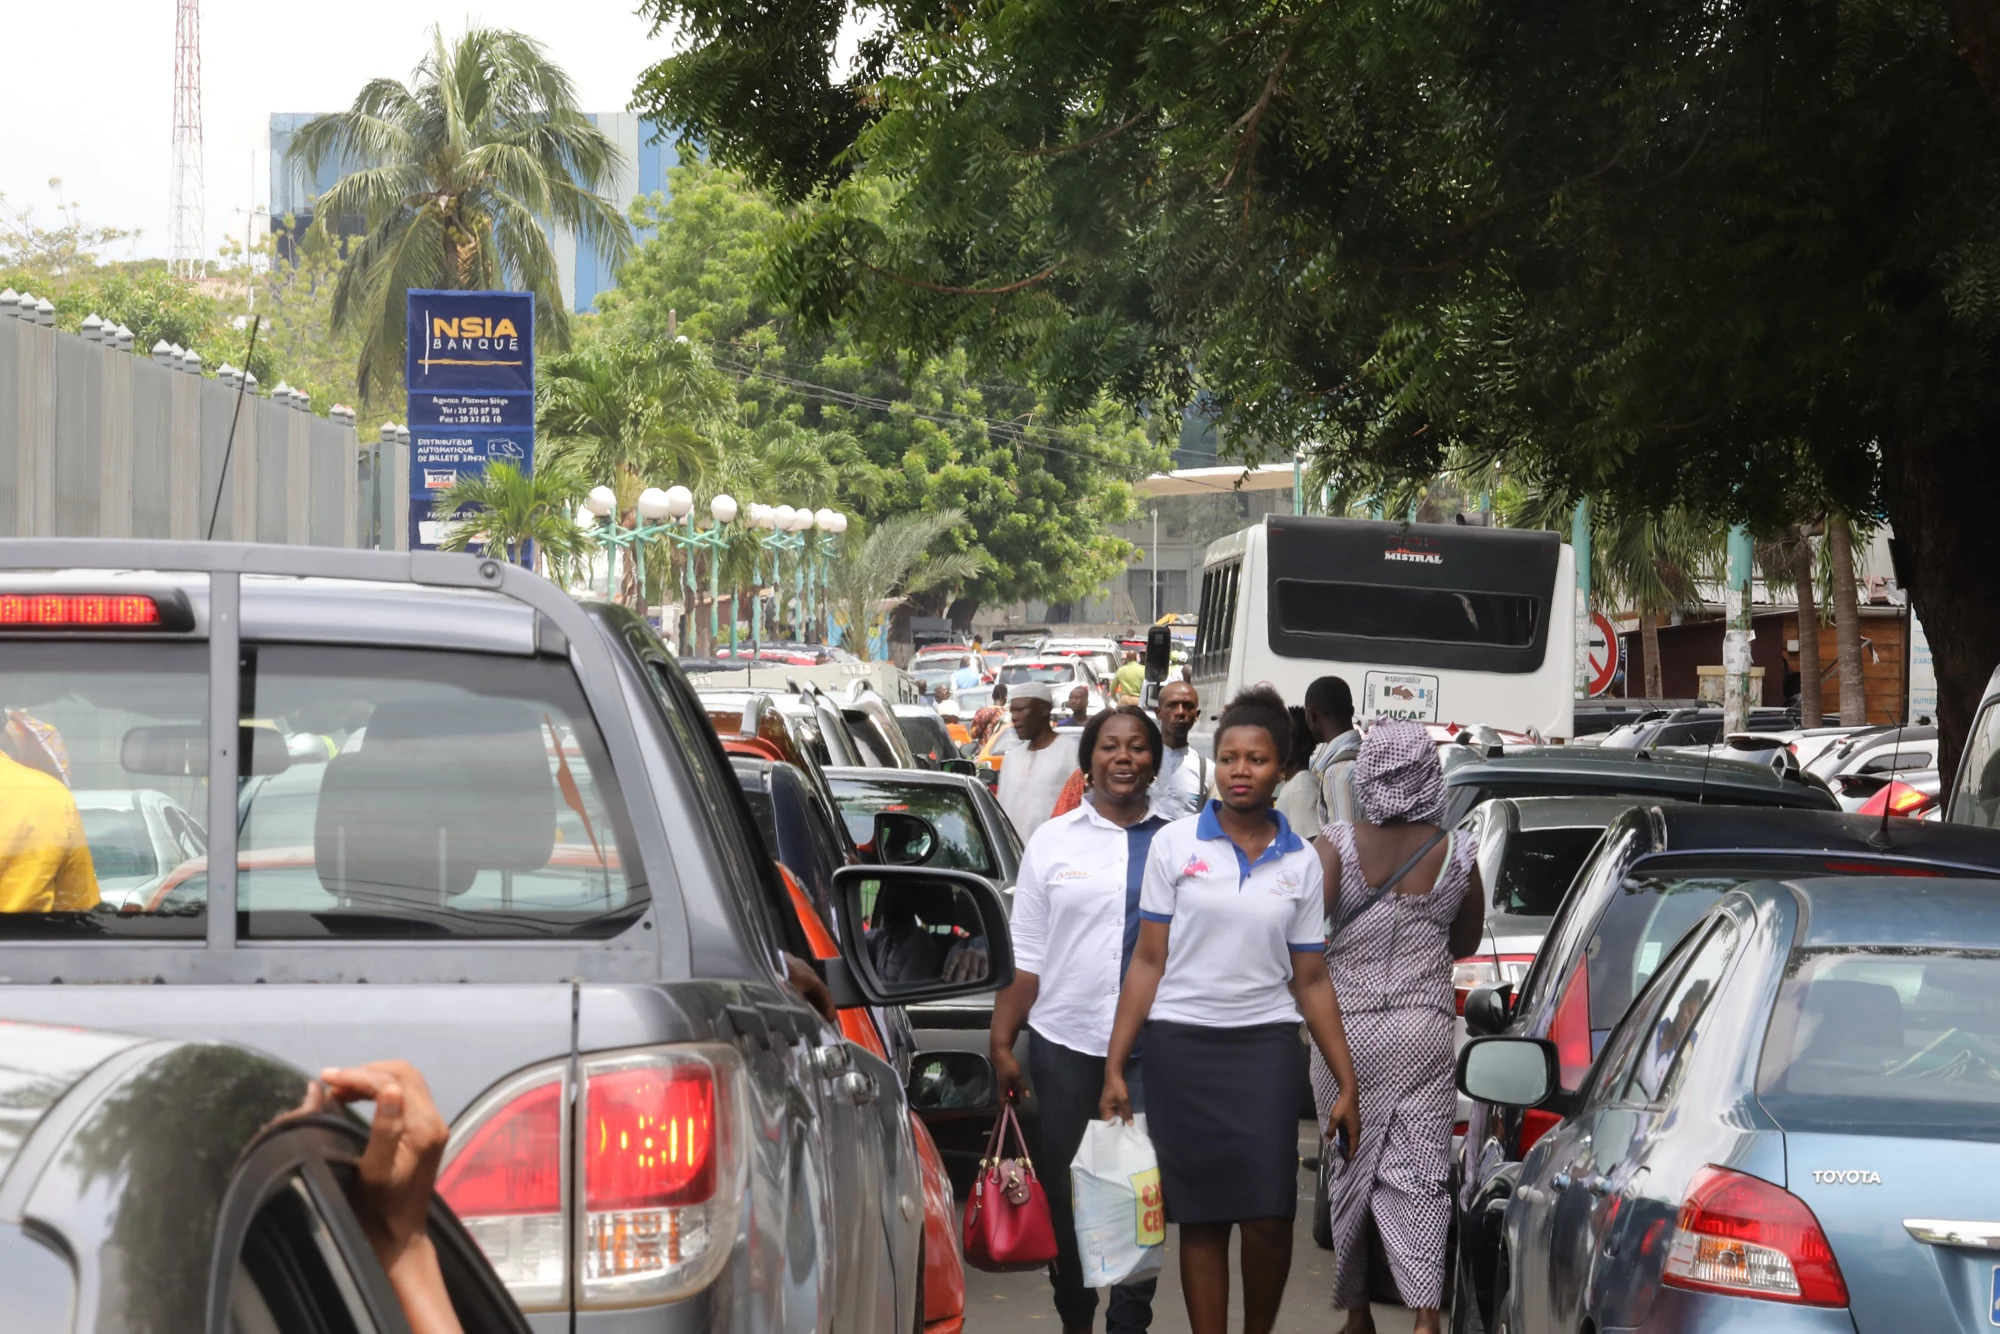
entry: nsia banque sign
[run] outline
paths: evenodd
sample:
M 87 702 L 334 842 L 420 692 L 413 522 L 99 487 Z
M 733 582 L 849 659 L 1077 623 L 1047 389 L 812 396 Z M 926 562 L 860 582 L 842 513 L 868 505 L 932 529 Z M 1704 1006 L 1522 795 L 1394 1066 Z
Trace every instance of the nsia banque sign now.
M 407 293 L 407 363 L 410 489 L 409 548 L 435 549 L 449 520 L 439 521 L 432 516 L 437 496 L 464 476 L 481 474 L 491 461 L 504 460 L 529 473 L 533 469 L 534 387 L 534 311 L 532 294 L 516 292 L 412 290 Z

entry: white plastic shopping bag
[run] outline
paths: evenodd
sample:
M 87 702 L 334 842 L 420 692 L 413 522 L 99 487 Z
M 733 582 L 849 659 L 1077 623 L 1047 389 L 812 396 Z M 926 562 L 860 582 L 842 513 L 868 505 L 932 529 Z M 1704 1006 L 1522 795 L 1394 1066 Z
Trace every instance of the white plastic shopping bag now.
M 1070 1169 L 1073 1211 L 1084 1285 L 1101 1288 L 1123 1283 L 1157 1271 L 1162 1264 L 1165 1236 L 1165 1217 L 1157 1159 L 1146 1130 L 1145 1116 L 1139 1113 L 1131 1124 L 1118 1119 L 1089 1122 Z

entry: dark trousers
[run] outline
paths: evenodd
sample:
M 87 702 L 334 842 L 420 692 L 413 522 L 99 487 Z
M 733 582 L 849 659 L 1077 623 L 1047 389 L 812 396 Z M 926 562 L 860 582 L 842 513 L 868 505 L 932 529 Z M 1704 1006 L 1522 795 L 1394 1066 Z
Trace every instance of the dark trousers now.
M 1097 1119 L 1106 1059 L 1079 1052 L 1046 1039 L 1029 1027 L 1029 1073 L 1039 1108 L 1034 1161 L 1050 1207 L 1059 1252 L 1050 1272 L 1056 1308 L 1064 1329 L 1087 1329 L 1093 1326 L 1098 1299 L 1095 1289 L 1084 1286 L 1072 1211 L 1069 1169 L 1089 1122 Z M 1106 1334 L 1144 1334 L 1150 1325 L 1156 1277 L 1111 1288 Z M 1145 1110 L 1140 1060 L 1128 1060 L 1125 1076 L 1134 1112 Z

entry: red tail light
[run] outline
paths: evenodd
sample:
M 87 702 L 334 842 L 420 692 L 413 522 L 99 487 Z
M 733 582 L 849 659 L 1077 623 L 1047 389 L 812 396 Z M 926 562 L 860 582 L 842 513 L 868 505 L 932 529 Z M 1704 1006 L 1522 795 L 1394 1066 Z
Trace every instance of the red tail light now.
M 741 1058 L 734 1048 L 674 1046 L 584 1058 L 580 1125 L 576 1138 L 566 1138 L 566 1062 L 547 1064 L 500 1087 L 472 1107 L 454 1130 L 438 1187 L 525 1310 L 565 1306 L 570 1282 L 575 1281 L 582 1307 L 637 1306 L 678 1300 L 706 1286 L 723 1269 L 735 1238 L 744 1181 L 737 1131 Z M 569 1172 L 582 1170 L 581 1198 L 572 1201 Z
M 151 596 L 120 594 L 0 594 L 0 626 L 21 627 L 72 627 L 99 628 L 158 627 L 162 620 L 158 604 Z
M 1845 1307 L 1849 1301 L 1844 1279 L 1826 1237 L 1810 1208 L 1794 1195 L 1758 1177 L 1707 1165 L 1691 1181 L 1665 1263 L 1663 1281 L 1674 1286 L 1818 1306 Z
M 563 1300 L 565 1276 L 563 1085 L 561 1069 L 544 1067 L 500 1087 L 470 1109 L 454 1132 L 437 1187 L 520 1304 L 527 1308 L 552 1307 Z
M 1588 965 L 1579 961 L 1557 1004 L 1548 1037 L 1556 1044 L 1559 1061 L 1559 1078 L 1564 1089 L 1573 1091 L 1580 1087 L 1593 1062 L 1593 1046 L 1589 1015 L 1590 1008 Z
M 1505 981 L 1519 984 L 1525 977 L 1534 955 L 1504 954 L 1499 956 L 1497 969 L 1494 956 L 1490 954 L 1466 956 L 1455 962 L 1452 973 L 1456 1011 L 1462 1017 L 1466 1000 L 1472 989 Z
M 1881 817 L 1885 814 L 1913 819 L 1936 802 L 1937 798 L 1899 780 L 1891 780 L 1859 808 L 1858 815 Z
M 588 1136 L 585 1148 L 586 1209 L 593 1211 L 698 1203 L 712 1196 L 715 1184 L 714 1080 L 706 1065 L 666 1070 L 639 1067 L 591 1077 L 589 1082 Z

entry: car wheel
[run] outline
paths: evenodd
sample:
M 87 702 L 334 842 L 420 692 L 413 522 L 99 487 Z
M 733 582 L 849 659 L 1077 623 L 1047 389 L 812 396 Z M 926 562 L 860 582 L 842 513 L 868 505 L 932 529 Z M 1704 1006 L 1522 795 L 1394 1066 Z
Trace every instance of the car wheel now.
M 1315 1244 L 1321 1249 L 1331 1251 L 1334 1247 L 1330 1214 L 1330 1189 L 1331 1157 L 1338 1150 L 1322 1131 L 1319 1143 L 1318 1164 L 1313 1202 L 1312 1233 Z

